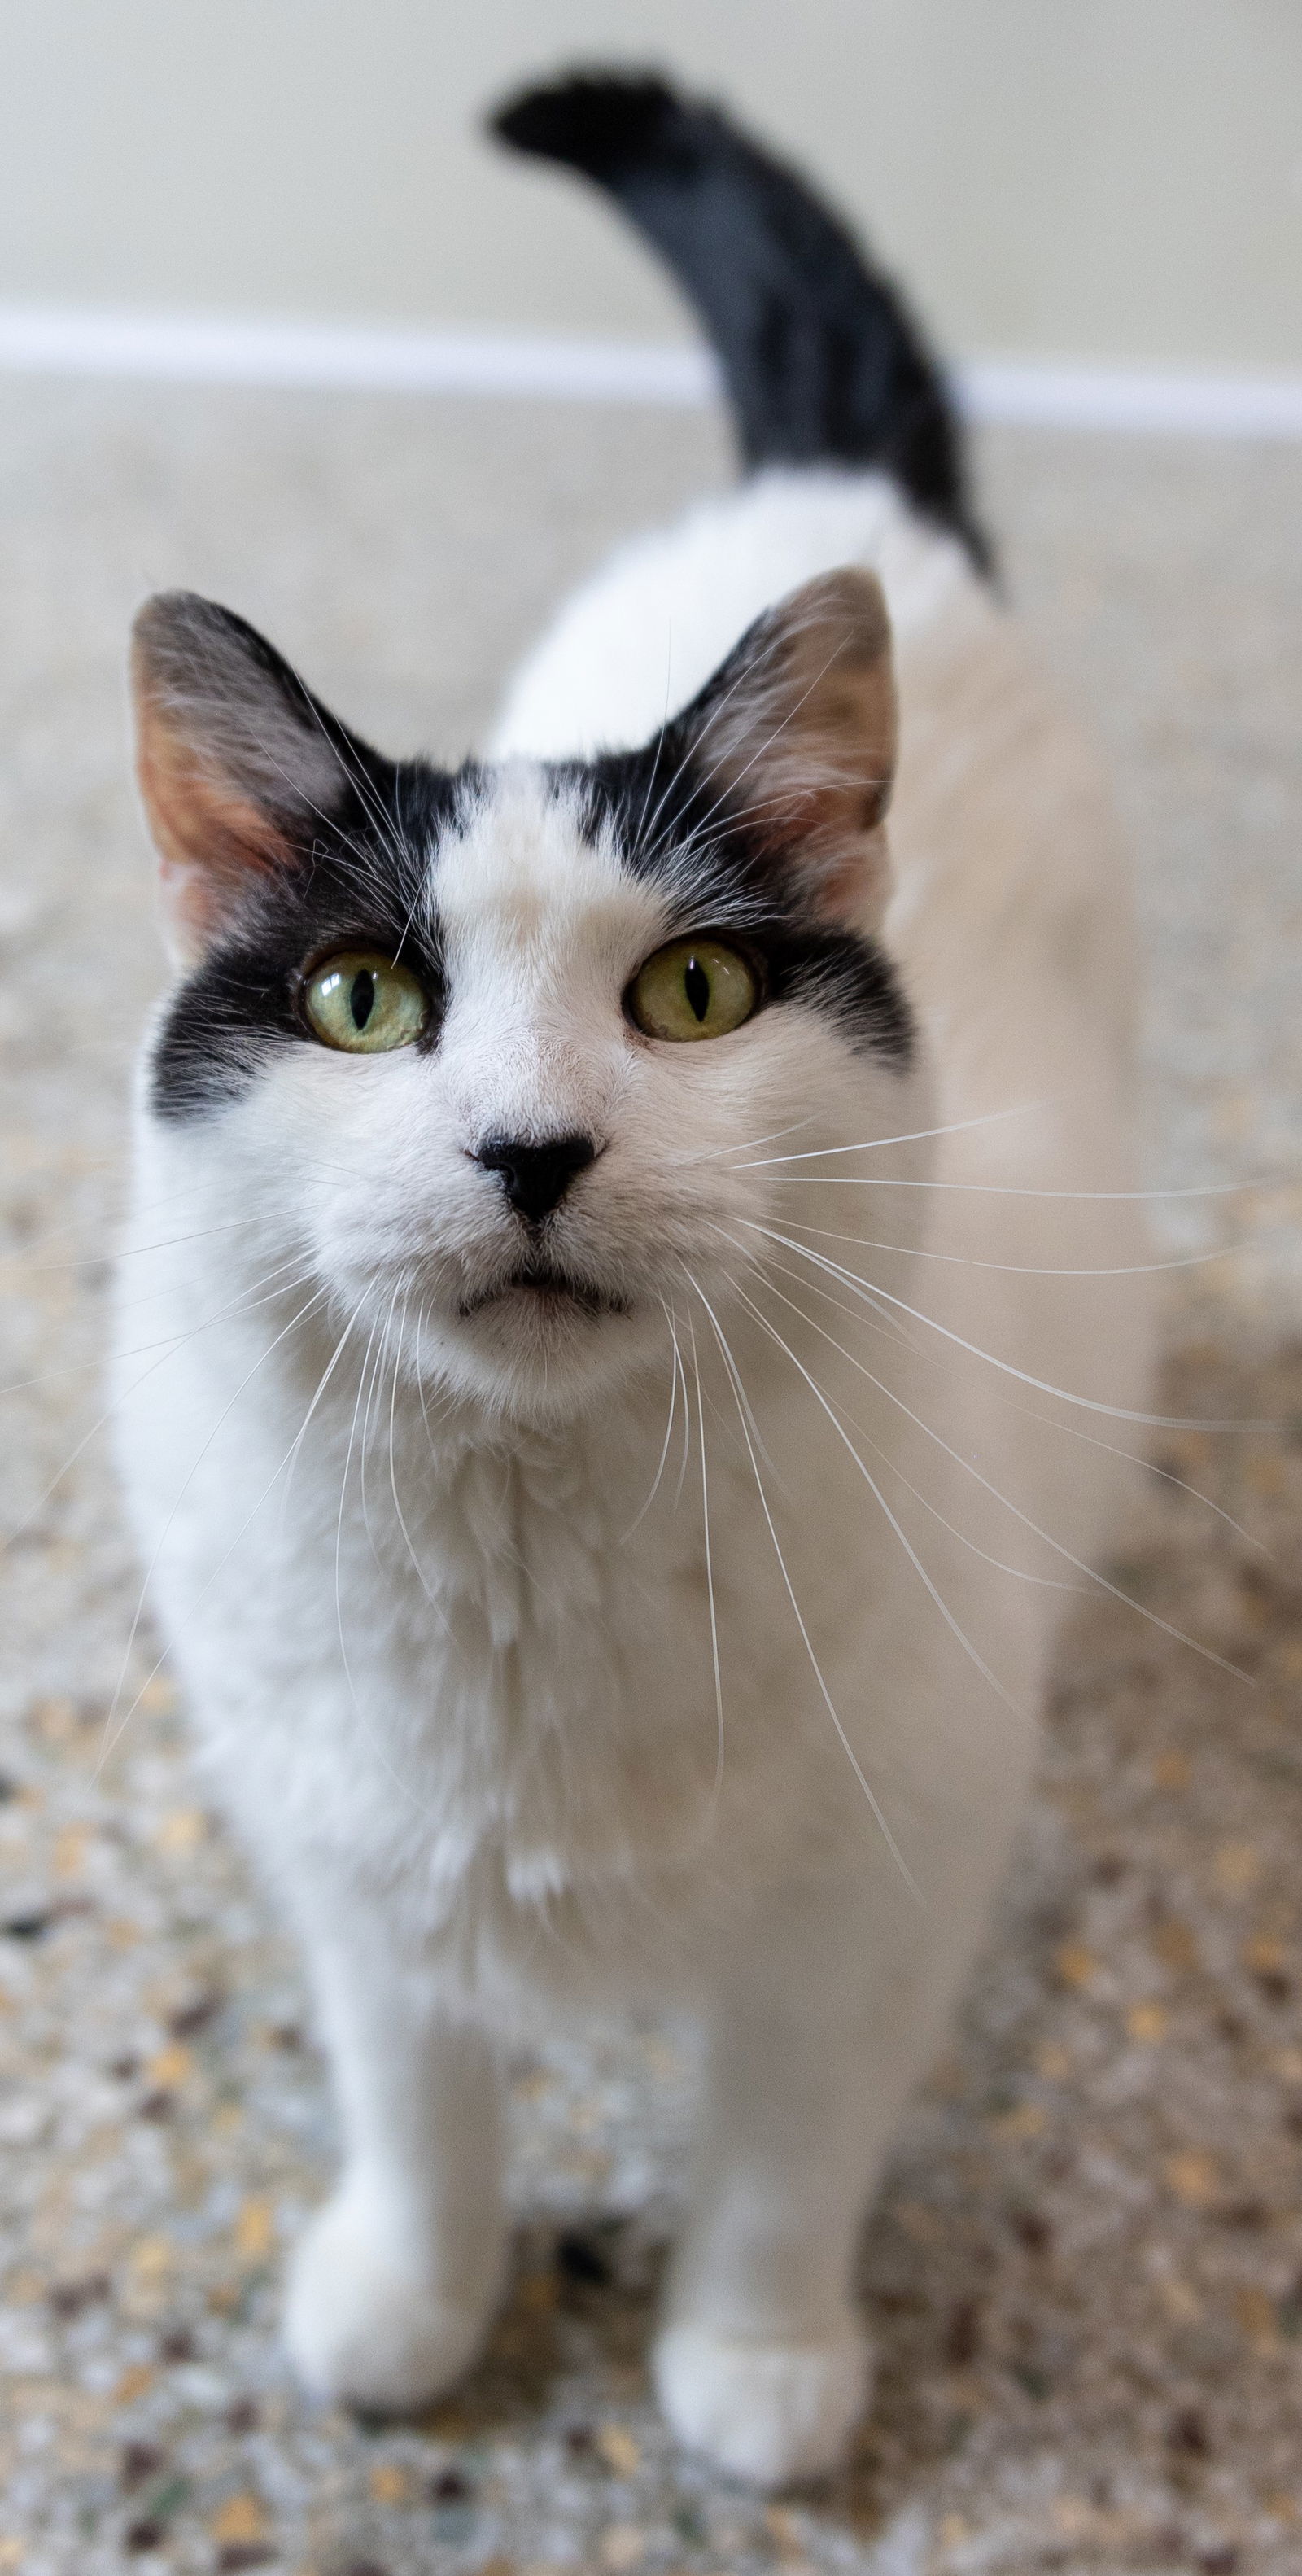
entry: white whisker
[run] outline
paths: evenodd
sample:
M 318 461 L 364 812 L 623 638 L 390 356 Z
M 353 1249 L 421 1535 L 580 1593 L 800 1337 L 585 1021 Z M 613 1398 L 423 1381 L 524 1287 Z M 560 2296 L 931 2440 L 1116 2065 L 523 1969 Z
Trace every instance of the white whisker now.
M 734 1164 L 733 1170 L 761 1169 L 797 1161 L 824 1160 L 832 1157 L 943 1137 L 982 1128 L 1006 1119 L 1035 1113 L 1049 1105 L 1047 1100 L 1023 1103 L 963 1120 L 906 1133 L 868 1139 L 859 1143 L 804 1150 L 797 1154 L 769 1157 L 757 1162 Z
M 729 1282 L 750 1312 L 795 1366 L 824 1411 L 873 1494 L 941 1615 L 983 1678 L 1016 1717 L 1024 1715 L 955 1618 L 839 1420 L 834 1407 L 784 1339 L 735 1281 Z
M 717 1726 L 717 1755 L 713 1797 L 716 1803 L 721 1792 L 724 1766 L 725 1734 L 717 1614 L 713 1574 L 706 1456 L 705 1413 L 694 1327 L 689 1315 L 688 1324 L 697 1394 L 705 1565 Z
M 406 1551 L 428 1605 L 433 1610 L 450 1642 L 456 1644 L 454 1631 L 445 1611 L 433 1593 L 412 1541 L 398 1490 L 395 1455 L 395 1420 L 401 1352 L 396 1347 L 394 1355 L 388 1422 L 388 1450 L 389 1480 L 396 1517 Z M 399 1329 L 399 1341 L 405 1328 L 410 1290 L 405 1294 L 402 1324 Z
M 1219 1426 L 1112 1405 L 1060 1388 L 986 1351 L 875 1283 L 871 1291 L 856 1275 L 780 1232 L 742 1220 L 752 1230 L 768 1235 L 808 1261 L 822 1267 L 866 1299 L 882 1299 L 948 1341 L 999 1372 L 1067 1404 L 1114 1419 L 1166 1429 L 1200 1429 Z
M 1085 1430 L 1082 1426 L 1060 1422 L 1008 1398 L 1011 1408 L 1067 1437 L 1084 1442 L 1122 1460 L 1137 1466 L 1161 1480 L 1171 1484 L 1207 1509 L 1273 1566 L 1280 1561 L 1260 1538 L 1197 1487 L 1171 1470 L 1160 1467 L 1155 1461 Z
M 242 1394 L 271 1355 L 326 1293 L 320 1286 L 265 1348 L 228 1400 L 196 1456 L 162 1526 L 139 1592 L 123 1655 L 119 1677 L 104 1721 L 104 1738 L 94 1774 L 97 1778 L 124 1734 L 144 1690 L 164 1659 L 159 1658 L 118 1727 L 114 1724 L 133 1647 L 156 1568 L 177 1513 L 199 1467 Z
M 1039 1575 L 995 1557 L 955 1526 L 909 1479 L 890 1455 L 844 1407 L 840 1408 L 852 1426 L 916 1501 L 958 1542 L 997 1571 L 1038 1587 L 1080 1595 L 1089 1591 L 1086 1585 L 1072 1583 L 1065 1579 Z M 772 1284 L 772 1271 L 811 1287 L 814 1294 L 826 1295 L 812 1283 L 803 1283 L 783 1265 L 761 1264 L 721 1228 L 716 1228 L 742 1257 L 756 1278 L 810 1329 L 830 1339 L 810 1314 Z M 853 1313 L 830 1299 L 839 1312 Z
M 211 1316 L 181 1333 L 170 1333 L 144 1345 L 129 1346 L 118 1353 L 119 1358 L 149 1357 L 159 1352 L 164 1358 L 182 1349 L 201 1334 L 241 1312 L 250 1312 L 282 1295 L 290 1294 L 313 1273 L 301 1271 L 296 1279 L 287 1281 L 279 1275 L 303 1258 L 300 1251 L 281 1262 Z M 98 1371 L 103 1364 L 100 1353 L 84 1361 L 69 1364 L 0 1386 L 0 1397 L 25 1393 L 87 1371 Z M 133 1306 L 155 1302 L 152 1293 L 130 1302 Z M 252 1290 L 266 1287 L 268 1279 L 279 1282 L 259 1297 Z
M 1196 1654 L 1252 1687 L 1256 1687 L 1250 1675 L 1140 1602 L 1042 1528 L 926 1422 L 863 1363 L 825 1332 L 822 1336 L 881 1393 L 993 1497 L 1066 1562 L 1092 1582 Z
M 222 1319 L 221 1315 L 193 1328 L 187 1334 L 171 1337 L 160 1346 L 146 1346 L 146 1352 L 124 1353 L 120 1356 L 144 1356 L 150 1347 L 156 1352 L 148 1367 L 126 1388 L 114 1396 L 74 1447 L 38 1497 L 0 1541 L 0 1559 L 5 1555 L 34 1521 L 94 1439 L 132 1394 L 212 1323 Z M 292 1295 L 298 1287 L 305 1285 L 310 1274 L 304 1273 L 294 1280 L 281 1282 L 272 1295 Z M 16 1392 L 45 1383 L 40 1377 L 0 1392 Z M 258 1304 L 272 1302 L 272 1296 L 250 1300 L 244 1311 L 253 1312 Z M 222 1315 L 240 1311 L 238 1299 Z M 64 1372 L 51 1372 L 52 1377 Z
M 887 1845 L 911 1893 L 921 1903 L 923 1899 L 842 1722 L 824 1678 L 793 1587 L 761 1477 L 738 1372 L 714 1310 L 690 1272 L 685 1270 L 688 1282 L 704 1306 L 716 1338 L 731 1385 L 766 1525 L 801 1638 L 822 1698 L 843 1749 Z
M 622 1534 L 617 1544 L 622 1547 L 628 1543 L 650 1510 L 661 1483 L 671 1441 L 676 1409 L 678 1374 L 674 1328 L 667 1303 L 661 1298 L 661 1303 L 671 1340 L 670 1397 L 664 1437 L 651 1487 L 634 1520 Z
M 794 1175 L 790 1185 L 799 1186 L 939 1190 L 965 1194 L 1070 1202 L 1122 1204 L 1224 1197 L 1248 1191 L 1264 1191 L 1294 1187 L 1285 1175 L 1223 1183 L 1135 1191 L 1057 1190 L 1020 1185 L 946 1181 L 929 1177 L 811 1175 Z
M 1049 1266 L 1008 1263 L 954 1253 L 945 1253 L 928 1246 L 889 1243 L 817 1227 L 784 1215 L 783 1224 L 794 1226 L 802 1234 L 891 1254 L 1010 1275 L 1049 1278 L 1110 1278 L 1149 1275 L 1204 1264 L 1257 1248 L 1256 1239 L 1201 1252 L 1154 1261 L 1122 1265 Z
M 1261 1539 L 1193 1484 L 1142 1455 L 1088 1432 L 1078 1425 L 1066 1423 L 1020 1404 L 1010 1395 L 1005 1400 L 1011 1409 L 1066 1436 L 1084 1442 L 1136 1466 L 1168 1482 L 1204 1506 L 1272 1564 L 1279 1562 Z M 761 1264 L 747 1255 L 760 1278 L 780 1275 L 816 1295 L 852 1321 L 868 1320 L 818 1284 L 783 1264 L 769 1260 Z M 944 1365 L 947 1355 L 933 1352 L 929 1356 L 935 1365 Z M 918 1354 L 920 1347 L 915 1337 L 907 1336 L 907 1348 Z M 722 1227 L 715 1226 L 738 1251 L 745 1252 Z M 902 1247 L 880 1246 L 872 1247 L 893 1251 Z M 805 1316 L 814 1329 L 819 1329 L 812 1317 Z M 835 1239 L 854 1242 L 861 1239 L 843 1237 Z M 823 1230 L 802 1228 L 802 1232 Z M 873 1322 L 869 1329 L 879 1329 Z

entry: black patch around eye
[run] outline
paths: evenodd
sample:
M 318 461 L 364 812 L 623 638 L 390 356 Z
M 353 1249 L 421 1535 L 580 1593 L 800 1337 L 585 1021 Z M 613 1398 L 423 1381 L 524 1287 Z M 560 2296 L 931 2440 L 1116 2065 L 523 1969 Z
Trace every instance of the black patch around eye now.
M 552 773 L 559 789 L 578 794 L 588 834 L 595 840 L 607 831 L 631 875 L 660 883 L 680 908 L 725 936 L 731 928 L 756 954 L 764 967 L 766 1000 L 794 1000 L 829 1017 L 856 1051 L 873 1053 L 901 1074 L 910 1069 L 916 1042 L 913 1018 L 900 977 L 879 942 L 831 924 L 802 897 L 798 865 L 731 816 L 687 725 L 680 719 L 643 750 L 600 755 L 590 764 L 556 764 Z M 687 998 L 698 1007 L 689 981 Z
M 430 1022 L 416 1045 L 430 1050 L 438 1041 L 446 972 L 425 889 L 438 844 L 491 789 L 492 774 L 473 763 L 450 775 L 419 761 L 395 766 L 372 756 L 373 765 L 340 812 L 326 819 L 290 867 L 257 877 L 228 928 L 170 999 L 153 1047 L 149 1098 L 153 1114 L 172 1123 L 210 1115 L 244 1096 L 275 1051 L 314 1040 L 300 1006 L 303 969 L 338 949 L 369 948 L 397 959 L 418 975 L 431 1001 Z M 800 900 L 797 870 L 723 811 L 711 778 L 699 771 L 686 728 L 669 727 L 661 744 L 584 763 L 552 764 L 549 772 L 556 793 L 575 797 L 591 838 L 609 831 L 631 875 L 664 882 L 680 908 L 725 936 L 731 930 L 761 964 L 767 1000 L 791 999 L 825 1014 L 857 1051 L 871 1052 L 900 1072 L 907 1070 L 915 1044 L 911 1012 L 895 970 L 878 943 L 830 926 Z M 696 960 L 686 971 L 687 998 L 701 1019 L 709 1006 L 709 972 Z M 349 1001 L 356 1027 L 364 1028 L 375 999 L 358 975 Z
M 153 1049 L 150 1104 L 155 1115 L 172 1123 L 211 1114 L 244 1096 L 272 1052 L 297 1043 L 315 1043 L 302 1013 L 300 997 L 303 966 L 343 947 L 371 949 L 400 960 L 420 978 L 432 1003 L 430 1025 L 416 1045 L 436 1044 L 445 974 L 436 930 L 430 928 L 425 892 L 431 854 L 481 782 L 481 772 L 468 768 L 451 777 L 422 763 L 378 764 L 344 812 L 323 822 L 314 839 L 282 873 L 259 875 L 233 921 L 171 998 Z M 348 999 L 355 1025 L 364 1029 L 375 1003 L 374 979 L 358 973 Z

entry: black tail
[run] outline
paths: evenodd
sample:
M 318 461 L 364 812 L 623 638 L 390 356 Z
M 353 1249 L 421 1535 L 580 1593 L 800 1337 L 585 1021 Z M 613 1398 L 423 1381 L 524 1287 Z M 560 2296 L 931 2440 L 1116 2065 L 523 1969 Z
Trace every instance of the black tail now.
M 491 129 L 521 152 L 569 164 L 605 189 L 661 255 L 699 312 L 719 357 L 747 465 L 832 463 L 886 468 L 920 510 L 957 532 L 980 568 L 989 569 L 989 548 L 970 510 L 960 423 L 941 370 L 894 289 L 797 173 L 783 166 L 709 105 L 685 101 L 655 75 L 592 70 L 520 94 L 494 113 Z

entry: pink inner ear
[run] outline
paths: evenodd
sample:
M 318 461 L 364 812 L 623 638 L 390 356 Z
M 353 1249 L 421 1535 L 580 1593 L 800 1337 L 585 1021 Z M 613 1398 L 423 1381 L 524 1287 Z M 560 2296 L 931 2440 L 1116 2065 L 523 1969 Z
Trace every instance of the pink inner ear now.
M 719 775 L 730 780 L 758 836 L 788 850 L 820 909 L 838 918 L 881 916 L 891 879 L 882 825 L 893 782 L 896 740 L 896 704 L 885 602 L 874 576 L 856 567 L 818 578 L 780 604 L 754 632 L 754 661 L 715 722 L 712 750 Z
M 204 760 L 193 744 L 175 730 L 153 700 L 142 694 L 138 704 L 139 737 L 136 769 L 152 835 L 161 859 L 160 880 L 166 916 L 176 945 L 183 955 L 194 955 L 211 939 L 251 876 L 291 864 L 293 849 L 268 816 Z

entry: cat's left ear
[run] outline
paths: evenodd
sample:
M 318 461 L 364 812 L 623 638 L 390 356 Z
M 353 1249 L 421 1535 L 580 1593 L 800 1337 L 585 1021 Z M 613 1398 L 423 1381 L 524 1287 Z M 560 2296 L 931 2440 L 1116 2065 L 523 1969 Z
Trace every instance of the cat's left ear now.
M 880 584 L 868 570 L 852 566 L 813 579 L 756 621 L 680 721 L 695 734 L 695 764 L 706 788 L 722 795 L 750 832 L 800 873 L 820 911 L 867 926 L 879 920 L 890 892 L 890 870 L 883 826 L 895 773 L 897 726 L 888 614 Z
M 134 623 L 132 663 L 139 783 L 158 853 L 165 933 L 176 963 L 192 965 L 267 876 L 305 866 L 322 825 L 339 824 L 384 765 L 327 713 L 276 650 L 236 614 L 194 594 L 175 591 L 149 599 Z

